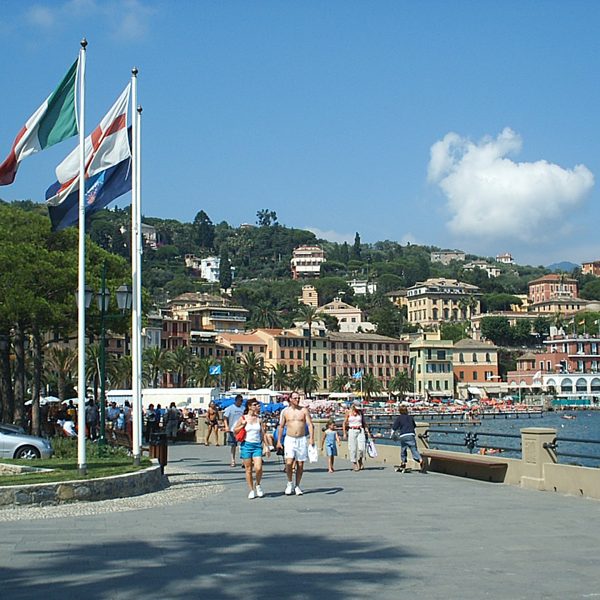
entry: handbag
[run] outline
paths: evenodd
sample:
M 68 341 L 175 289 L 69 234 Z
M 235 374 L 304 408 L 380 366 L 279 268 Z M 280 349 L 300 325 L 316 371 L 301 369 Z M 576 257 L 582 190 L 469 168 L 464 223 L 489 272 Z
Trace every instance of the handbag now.
M 241 442 L 245 441 L 246 435 L 246 430 L 245 426 L 239 430 L 235 433 L 235 437 L 236 441 Z
M 367 442 L 367 453 L 370 458 L 376 458 L 378 455 L 376 446 L 372 438 L 369 438 Z

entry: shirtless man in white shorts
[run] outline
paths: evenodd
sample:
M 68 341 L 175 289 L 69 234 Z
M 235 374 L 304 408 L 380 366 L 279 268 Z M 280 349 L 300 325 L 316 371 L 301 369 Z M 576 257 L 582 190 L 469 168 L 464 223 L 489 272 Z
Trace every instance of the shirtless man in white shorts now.
M 299 406 L 300 395 L 295 392 L 290 395 L 288 407 L 281 412 L 279 431 L 283 432 L 284 427 L 287 428 L 283 446 L 281 442 L 281 434 L 278 438 L 277 446 L 284 449 L 285 469 L 287 478 L 286 495 L 290 495 L 295 492 L 296 496 L 303 494 L 300 484 L 303 473 L 304 462 L 307 458 L 308 449 L 306 431 L 307 425 L 309 431 L 308 444 L 314 445 L 314 427 L 308 409 Z M 295 488 L 292 479 L 294 461 L 296 465 L 296 483 Z

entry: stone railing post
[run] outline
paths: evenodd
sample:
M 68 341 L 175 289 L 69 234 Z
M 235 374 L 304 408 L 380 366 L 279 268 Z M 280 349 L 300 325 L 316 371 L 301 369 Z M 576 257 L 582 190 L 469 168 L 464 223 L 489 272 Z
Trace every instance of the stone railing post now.
M 556 436 L 556 430 L 552 428 L 534 427 L 521 429 L 522 456 L 523 474 L 521 478 L 521 486 L 540 490 L 544 489 L 544 464 L 557 462 L 557 458 L 555 452 L 549 448 L 544 448 L 544 443 L 552 443 Z
M 312 419 L 314 430 L 314 442 L 317 449 L 320 449 L 322 440 L 325 434 L 323 430 L 327 425 L 328 420 L 320 418 L 314 418 Z M 341 437 L 341 431 L 340 433 L 340 439 Z
M 197 425 L 195 435 L 195 439 L 196 443 L 204 444 L 206 440 L 207 430 L 208 428 L 206 424 L 206 414 L 202 415 L 198 415 L 197 420 Z

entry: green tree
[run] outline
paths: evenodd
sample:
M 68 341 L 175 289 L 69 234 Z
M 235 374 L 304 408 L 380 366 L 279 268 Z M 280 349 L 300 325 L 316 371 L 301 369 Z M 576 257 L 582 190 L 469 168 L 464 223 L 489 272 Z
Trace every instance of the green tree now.
M 295 389 L 301 389 L 308 398 L 319 386 L 319 379 L 317 375 L 313 373 L 309 366 L 300 366 L 292 376 L 291 382 Z
M 463 322 L 449 322 L 447 323 L 442 323 L 440 327 L 441 335 L 441 339 L 446 340 L 451 340 L 454 342 L 460 341 L 461 339 L 465 339 L 469 337 L 467 329 L 469 327 Z
M 405 371 L 400 371 L 393 376 L 388 385 L 388 389 L 392 394 L 396 394 L 403 397 L 409 392 L 413 390 L 413 383 L 412 379 L 409 374 Z
M 308 335 L 308 367 L 311 368 L 312 344 L 312 324 L 323 319 L 323 313 L 317 307 L 301 304 L 298 308 L 298 315 L 301 321 L 307 325 Z
M 277 216 L 276 212 L 268 209 L 263 209 L 258 211 L 257 212 L 257 224 L 261 227 L 269 227 L 277 223 Z
M 358 232 L 356 232 L 353 246 L 351 255 L 353 260 L 361 261 L 361 241 L 360 236 Z
M 203 210 L 202 210 L 197 213 L 193 223 L 196 243 L 202 248 L 211 250 L 214 246 L 214 226 L 210 218 Z
M 275 390 L 284 390 L 288 389 L 290 382 L 290 376 L 285 365 L 277 364 L 272 369 L 272 380 Z
M 383 389 L 383 383 L 372 374 L 368 373 L 363 373 L 362 378 L 362 393 L 366 400 L 370 400 L 375 394 L 379 394 Z M 357 383 L 357 387 L 361 384 L 359 383 L 361 382 Z
M 257 328 L 265 328 L 267 329 L 280 327 L 282 323 L 282 320 L 278 312 L 270 304 L 265 301 L 263 301 L 254 306 L 251 313 L 251 325 Z
M 350 377 L 343 374 L 338 374 L 333 380 L 330 385 L 330 391 L 340 393 L 347 391 L 350 381 Z
M 188 378 L 193 368 L 194 358 L 189 347 L 181 346 L 171 352 L 170 359 L 169 369 L 174 373 L 177 387 L 186 387 Z
M 240 376 L 240 367 L 234 357 L 223 357 L 221 360 L 221 377 L 224 388 L 226 390 L 230 389 L 232 383 L 238 383 Z
M 550 321 L 547 317 L 539 316 L 534 319 L 532 324 L 532 328 L 533 332 L 537 334 L 540 338 L 544 338 L 549 335 L 550 325 Z
M 259 354 L 250 351 L 243 354 L 241 358 L 241 369 L 244 382 L 248 389 L 256 389 L 257 384 L 261 383 L 267 374 L 264 365 L 263 357 Z
M 45 367 L 47 372 L 55 376 L 57 381 L 57 392 L 58 398 L 62 401 L 66 399 L 66 391 L 68 382 L 73 378 L 77 360 L 77 353 L 70 348 L 54 346 L 48 350 L 45 356 Z
M 232 285 L 231 263 L 230 263 L 228 251 L 226 246 L 222 246 L 221 250 L 219 272 L 219 281 L 221 289 L 226 290 L 230 289 Z
M 171 368 L 171 357 L 169 352 L 161 348 L 153 346 L 145 349 L 142 356 L 143 362 L 147 369 L 149 381 L 152 388 L 157 388 L 162 376 Z
M 501 346 L 510 345 L 512 341 L 512 334 L 510 325 L 508 319 L 504 317 L 483 317 L 481 320 L 481 335 L 486 339 L 491 341 L 495 344 Z

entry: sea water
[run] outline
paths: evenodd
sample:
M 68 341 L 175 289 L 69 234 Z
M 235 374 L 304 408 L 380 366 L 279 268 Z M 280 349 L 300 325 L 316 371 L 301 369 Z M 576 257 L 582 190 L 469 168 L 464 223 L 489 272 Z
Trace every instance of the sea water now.
M 515 448 L 520 448 L 520 439 L 504 438 L 484 435 L 488 433 L 511 434 L 520 435 L 520 429 L 535 427 L 553 428 L 557 431 L 558 461 L 562 464 L 578 464 L 588 466 L 600 467 L 600 411 L 577 410 L 571 411 L 544 412 L 542 417 L 529 418 L 525 415 L 519 418 L 504 418 L 503 414 L 494 418 L 483 418 L 479 424 L 468 426 L 458 426 L 451 422 L 442 426 L 432 426 L 432 429 L 451 429 L 465 433 L 477 433 L 478 447 L 473 450 L 475 453 L 480 446 Z M 586 458 L 561 456 L 561 452 L 589 455 L 594 458 Z M 599 443 L 585 443 L 561 441 L 561 437 L 579 440 L 592 440 Z M 513 452 L 504 450 L 503 455 L 510 457 L 520 457 L 520 450 Z M 455 441 L 462 441 L 462 435 L 450 436 Z M 432 435 L 432 440 L 441 441 L 440 435 L 436 436 Z M 460 450 L 460 448 L 452 447 L 445 449 Z M 440 448 L 444 449 L 444 445 L 440 444 Z

